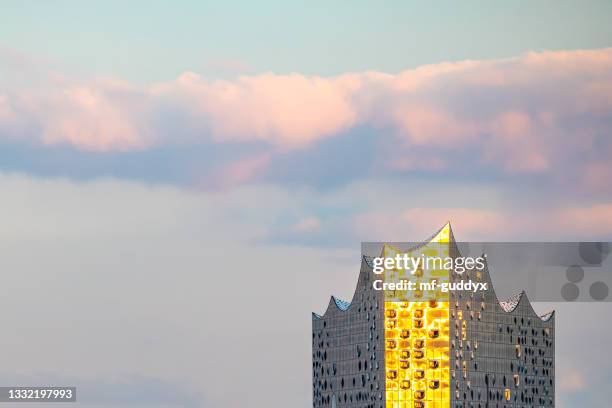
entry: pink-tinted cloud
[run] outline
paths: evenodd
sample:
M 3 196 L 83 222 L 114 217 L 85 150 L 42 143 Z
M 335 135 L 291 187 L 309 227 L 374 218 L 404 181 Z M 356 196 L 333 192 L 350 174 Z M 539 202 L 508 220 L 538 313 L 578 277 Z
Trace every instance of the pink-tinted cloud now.
M 409 237 L 422 237 L 423 239 L 432 233 L 432 228 L 438 228 L 450 220 L 454 229 L 461 232 L 463 236 L 469 236 L 473 237 L 477 234 L 481 237 L 499 233 L 495 230 L 503 223 L 503 215 L 490 210 L 485 210 L 466 208 L 413 208 L 396 213 L 386 213 L 376 212 L 357 215 L 354 221 L 354 226 L 357 234 L 371 240 L 392 241 L 402 241 Z
M 321 221 L 316 217 L 307 217 L 299 220 L 294 226 L 295 231 L 300 232 L 308 232 L 312 231 L 317 230 L 321 227 Z
M 41 140 L 46 144 L 54 144 L 67 142 L 80 148 L 98 150 L 124 150 L 146 147 L 144 129 L 137 129 L 134 118 L 130 116 L 130 112 L 115 104 L 103 92 L 91 87 L 74 87 L 63 90 L 60 94 L 55 94 L 42 106 L 37 106 L 42 128 Z M 46 110 L 42 113 L 40 109 Z
M 206 179 L 201 181 L 205 187 L 213 187 L 217 189 L 225 189 L 244 184 L 259 178 L 266 169 L 270 160 L 270 155 L 266 153 L 258 154 L 234 161 L 222 166 L 214 171 Z
M 413 208 L 395 213 L 389 212 L 368 212 L 354 216 L 353 227 L 356 235 L 368 240 L 393 241 L 402 241 L 409 237 L 428 237 L 434 227 L 441 226 L 450 221 L 454 230 L 460 233 L 459 240 L 511 240 L 519 237 L 523 240 L 545 241 L 549 239 L 563 237 L 569 239 L 586 239 L 612 235 L 612 204 L 599 204 L 590 206 L 571 206 L 547 209 L 532 208 L 528 211 L 515 208 L 501 209 L 460 208 L 455 207 L 433 208 Z
M 554 229 L 569 231 L 573 230 L 579 233 L 582 231 L 588 231 L 592 234 L 599 235 L 612 235 L 612 204 L 598 204 L 593 206 L 583 207 L 572 207 L 552 212 L 547 219 L 549 220 Z
M 561 391 L 567 393 L 579 392 L 585 390 L 586 388 L 587 381 L 583 374 L 576 371 L 576 369 L 572 369 L 565 372 L 561 373 L 560 378 L 560 382 L 559 386 Z
M 531 53 L 512 59 L 433 64 L 393 75 L 376 72 L 353 73 L 330 77 L 265 74 L 238 77 L 232 80 L 209 80 L 193 73 L 185 73 L 175 80 L 146 86 L 137 86 L 114 80 L 81 81 L 52 75 L 45 86 L 29 87 L 23 84 L 0 92 L 0 129 L 6 138 L 18 135 L 44 145 L 68 144 L 82 150 L 105 151 L 144 149 L 169 145 L 207 142 L 220 143 L 264 143 L 272 156 L 307 148 L 361 126 L 374 128 L 388 152 L 387 168 L 398 170 L 440 170 L 454 167 L 451 156 L 458 150 L 471 151 L 469 162 L 498 169 L 508 174 L 553 172 L 572 163 L 583 180 L 596 183 L 610 170 L 581 164 L 576 158 L 593 150 L 598 138 L 609 133 L 612 117 L 612 49 L 583 51 L 562 51 Z
M 233 81 L 208 81 L 193 73 L 186 73 L 174 82 L 155 86 L 152 91 L 157 98 L 179 101 L 182 108 L 189 112 L 199 128 L 209 130 L 216 141 L 243 141 L 263 140 L 284 148 L 292 148 L 306 145 L 318 139 L 332 136 L 349 128 L 356 120 L 355 113 L 342 80 L 296 75 L 278 75 L 268 74 L 239 78 Z

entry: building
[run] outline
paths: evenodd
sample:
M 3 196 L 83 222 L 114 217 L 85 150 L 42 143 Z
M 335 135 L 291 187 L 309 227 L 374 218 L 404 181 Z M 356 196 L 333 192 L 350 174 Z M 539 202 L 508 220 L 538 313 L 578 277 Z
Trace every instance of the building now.
M 534 311 L 524 291 L 504 301 L 497 300 L 487 266 L 483 270 L 470 269 L 460 276 L 454 271 L 432 271 L 438 280 L 453 282 L 470 279 L 488 284 L 489 290 L 475 293 L 457 291 L 431 297 L 404 299 L 389 291 L 375 290 L 372 283 L 381 276 L 373 274 L 372 258 L 363 255 L 356 291 L 350 303 L 332 296 L 323 315 L 312 314 L 313 407 L 390 408 L 482 408 L 555 407 L 554 359 L 554 312 L 539 317 Z M 421 253 L 435 247 L 451 256 L 459 256 L 450 225 L 447 224 L 431 238 L 418 247 L 411 249 L 411 253 Z M 399 251 L 385 244 L 382 251 Z

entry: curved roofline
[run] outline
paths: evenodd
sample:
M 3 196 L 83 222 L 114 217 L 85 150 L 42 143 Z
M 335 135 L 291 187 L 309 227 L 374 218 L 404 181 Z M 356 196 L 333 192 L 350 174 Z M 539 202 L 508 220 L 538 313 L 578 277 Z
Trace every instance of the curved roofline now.
M 383 243 L 383 247 L 387 245 L 395 250 L 399 252 L 406 252 L 415 250 L 421 248 L 429 243 L 443 230 L 448 226 L 449 228 L 449 244 L 454 241 L 454 237 L 450 223 L 448 220 L 444 225 L 431 235 L 429 237 L 412 247 L 402 250 L 388 243 Z
M 357 282 L 350 302 L 345 301 L 340 299 L 333 295 L 331 295 L 325 312 L 321 315 L 313 313 L 313 318 L 321 319 L 327 315 L 331 308 L 335 307 L 337 309 L 341 312 L 345 312 L 349 311 L 357 294 L 361 280 L 364 266 L 364 263 L 366 268 L 371 268 L 367 262 L 365 254 L 361 256 L 361 267 L 359 277 Z
M 521 290 L 521 291 L 513 295 L 506 300 L 500 300 L 495 289 L 493 281 L 491 277 L 487 260 L 485 256 L 485 267 L 489 282 L 490 282 L 492 291 L 498 304 L 504 313 L 510 314 L 514 312 L 518 306 L 524 299 L 527 303 L 531 311 L 533 316 L 539 318 L 541 321 L 546 322 L 550 321 L 554 316 L 554 310 L 547 313 L 541 316 L 537 313 L 533 307 L 532 303 L 529 299 L 525 290 Z M 502 304 L 502 302 L 506 302 L 515 297 L 517 297 L 515 303 L 511 308 L 507 310 Z
M 372 269 L 367 260 L 365 255 L 361 255 L 361 267 L 359 276 L 350 302 L 347 302 L 338 298 L 331 294 L 326 311 L 321 315 L 313 313 L 313 318 L 320 319 L 326 316 L 333 304 L 339 311 L 344 312 L 349 311 L 357 294 L 364 270 L 364 267 L 368 269 Z M 454 240 L 452 229 L 450 225 L 450 221 L 448 221 L 433 234 L 419 244 L 407 250 L 412 250 L 420 248 L 430 242 L 443 230 L 448 226 L 450 230 L 450 237 L 449 242 Z M 390 244 L 382 244 L 386 246 Z
M 324 317 L 330 312 L 330 308 L 334 307 L 338 310 L 342 312 L 345 312 L 349 310 L 349 309 L 352 304 L 352 302 L 347 302 L 335 297 L 336 296 L 332 295 L 328 303 L 328 306 L 322 316 L 316 313 L 313 313 L 313 317 L 319 319 Z
M 353 302 L 348 302 L 338 298 L 334 296 L 331 296 L 331 297 L 338 308 L 339 309 L 342 311 L 344 311 L 348 310 L 348 309 L 352 303 Z
M 548 312 L 543 315 L 539 316 L 540 317 L 542 321 L 547 322 L 554 318 L 556 313 L 555 310 L 553 310 Z
M 521 290 L 520 292 L 516 293 L 505 300 L 499 300 L 495 291 L 494 292 L 496 295 L 496 299 L 498 303 L 505 313 L 512 313 L 517 308 L 521 301 L 525 291 Z M 511 304 L 511 306 L 507 306 L 506 304 Z
M 538 314 L 533 307 L 532 303 L 529 299 L 528 294 L 524 291 L 522 291 L 523 295 L 520 300 L 519 302 L 524 298 L 532 312 L 532 314 L 538 317 L 541 321 L 546 322 L 550 321 L 554 316 L 554 310 L 547 313 L 548 314 L 540 315 Z
M 512 303 L 516 303 L 508 310 L 501 303 L 506 301 L 500 300 L 495 290 L 493 281 L 490 274 L 488 263 L 485 257 L 485 269 L 496 301 L 503 312 L 509 314 L 513 313 L 524 298 L 531 310 L 533 316 L 538 318 L 544 322 L 549 322 L 554 318 L 555 312 L 554 310 L 540 316 L 535 310 L 525 291 L 523 290 L 516 294 L 510 297 L 507 301 L 516 296 L 518 298 Z M 349 311 L 357 294 L 362 276 L 364 267 L 371 269 L 371 267 L 368 263 L 365 255 L 361 255 L 361 267 L 358 280 L 350 302 L 347 302 L 331 295 L 325 312 L 321 315 L 313 313 L 313 318 L 321 319 L 327 315 L 332 305 L 341 312 Z M 450 221 L 448 221 L 425 241 L 408 250 L 418 249 L 429 242 L 439 234 L 444 228 L 449 227 L 449 244 L 454 243 L 455 241 Z

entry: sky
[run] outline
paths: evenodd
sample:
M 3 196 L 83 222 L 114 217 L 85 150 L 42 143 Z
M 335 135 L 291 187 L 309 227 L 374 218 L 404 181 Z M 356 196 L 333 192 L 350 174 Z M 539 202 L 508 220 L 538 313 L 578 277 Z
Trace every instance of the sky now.
M 310 405 L 310 312 L 323 312 L 331 293 L 350 300 L 357 278 L 361 241 L 418 241 L 431 235 L 449 219 L 458 240 L 539 241 L 612 240 L 612 31 L 610 2 L 465 3 L 440 2 L 435 8 L 425 2 L 347 3 L 231 2 L 6 2 L 0 14 L 0 247 L 0 269 L 5 271 L 0 297 L 4 326 L 13 328 L 1 336 L 0 346 L 11 351 L 0 370 L 0 384 L 77 384 L 81 407 L 277 407 Z M 609 303 L 535 305 L 538 311 L 557 309 L 557 404 L 562 407 L 606 405 L 612 365 L 603 355 L 612 329 L 600 324 L 610 312 Z M 594 340 L 584 347 L 584 333 Z
M 4 45 L 49 61 L 82 76 L 111 75 L 139 83 L 174 79 L 187 70 L 205 73 L 207 77 L 231 76 L 270 71 L 279 74 L 331 75 L 372 70 L 394 73 L 427 64 L 470 59 L 493 59 L 513 57 L 528 51 L 561 50 L 608 47 L 612 31 L 608 20 L 612 7 L 608 1 L 590 1 L 580 4 L 574 1 L 505 2 L 494 5 L 487 1 L 472 1 L 466 4 L 449 1 L 437 2 L 435 8 L 426 2 L 391 1 L 375 5 L 367 1 L 339 2 L 310 1 L 307 8 L 300 1 L 222 2 L 200 1 L 131 1 L 84 2 L 56 0 L 44 2 L 7 0 L 3 2 L 3 13 L 0 37 Z

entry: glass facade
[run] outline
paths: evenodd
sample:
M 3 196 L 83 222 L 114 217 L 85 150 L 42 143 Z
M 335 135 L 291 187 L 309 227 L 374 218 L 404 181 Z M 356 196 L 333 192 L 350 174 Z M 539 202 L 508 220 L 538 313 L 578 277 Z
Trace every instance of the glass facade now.
M 396 281 L 410 274 L 417 282 L 470 280 L 488 283 L 490 290 L 478 293 L 462 292 L 413 292 L 409 297 L 405 292 L 373 290 L 372 283 L 381 276 L 373 273 L 372 259 L 363 256 L 357 289 L 350 304 L 332 297 L 326 311 L 322 316 L 313 314 L 312 350 L 313 362 L 313 407 L 391 408 L 498 408 L 555 407 L 554 385 L 554 313 L 538 317 L 524 293 L 520 293 L 505 301 L 499 301 L 493 289 L 488 270 L 470 270 L 461 275 L 437 268 L 424 268 L 415 272 L 394 269 L 384 270 L 384 281 Z M 456 254 L 451 228 L 447 225 L 422 245 L 409 251 L 412 256 L 423 254 L 446 256 Z M 403 252 L 386 244 L 382 255 L 390 257 Z

